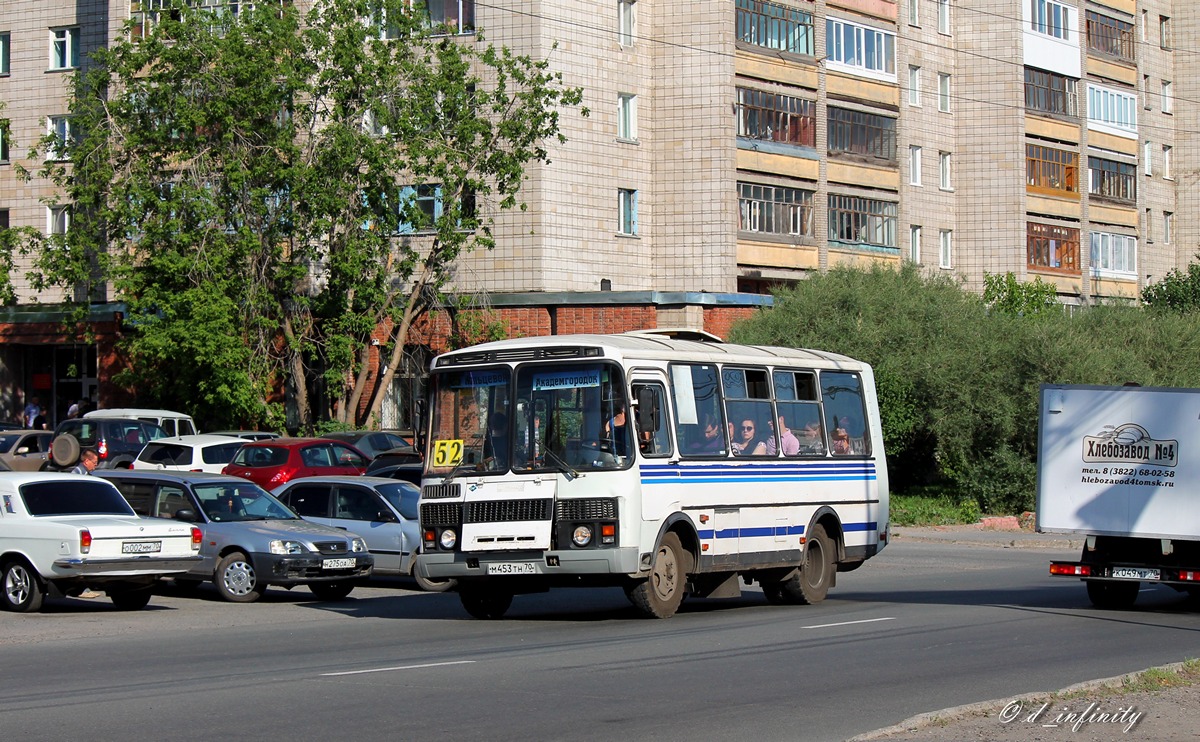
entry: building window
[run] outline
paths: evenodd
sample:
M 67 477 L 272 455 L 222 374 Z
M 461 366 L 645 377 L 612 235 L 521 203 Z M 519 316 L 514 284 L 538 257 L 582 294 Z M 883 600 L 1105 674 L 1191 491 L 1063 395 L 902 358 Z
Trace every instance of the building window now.
M 1136 201 L 1136 166 L 1131 163 L 1125 163 L 1094 157 L 1088 157 L 1089 175 L 1089 195 L 1096 196 L 1131 204 Z
M 621 93 L 618 97 L 618 116 L 617 135 L 619 139 L 628 140 L 637 140 L 637 96 L 633 94 Z
M 473 32 L 475 28 L 475 0 L 425 0 L 427 23 L 434 33 L 456 34 Z
M 816 105 L 814 101 L 787 95 L 745 88 L 737 88 L 738 135 L 745 138 L 772 141 L 811 147 L 815 147 L 816 133 L 815 113 Z
M 618 228 L 618 234 L 635 237 L 638 233 L 638 191 L 630 189 L 619 189 L 618 194 L 619 221 Z
M 71 69 L 79 66 L 79 45 L 80 31 L 79 26 L 65 28 L 51 29 L 50 69 Z
M 938 78 L 938 110 L 942 112 L 949 112 L 951 104 L 950 101 L 951 97 L 950 90 L 950 75 L 945 73 L 939 73 Z
M 1079 275 L 1079 229 L 1034 222 L 1027 222 L 1027 245 L 1028 267 L 1036 269 Z
M 945 152 L 939 152 L 939 188 L 943 190 L 952 190 L 951 179 L 951 153 Z
M 1092 232 L 1090 236 L 1091 248 L 1091 269 L 1093 274 L 1132 278 L 1136 278 L 1136 237 L 1102 232 Z
M 11 33 L 0 33 L 0 75 L 9 75 L 11 71 L 10 69 L 11 49 Z
M 948 269 L 952 267 L 952 230 L 939 230 L 939 268 Z
M 70 227 L 71 217 L 71 210 L 70 206 L 50 206 L 47 210 L 47 232 L 51 235 L 65 235 L 68 231 Z
M 922 147 L 917 145 L 910 145 L 910 163 L 910 184 L 919 186 L 922 185 Z
M 739 230 L 743 232 L 815 237 L 813 214 L 813 191 L 801 189 L 739 182 Z
M 893 33 L 833 18 L 826 18 L 827 62 L 858 72 L 870 72 L 880 76 L 893 77 L 895 73 L 895 34 Z
M 1160 48 L 1168 51 L 1173 49 L 1171 20 L 1169 17 L 1159 15 L 1159 32 Z
M 618 44 L 622 46 L 633 46 L 635 35 L 634 0 L 618 0 Z
M 1146 243 L 1150 244 L 1154 242 L 1153 233 L 1152 212 L 1150 208 L 1145 208 L 1144 215 L 1144 230 L 1143 232 Z
M 1027 185 L 1029 190 L 1047 192 L 1051 195 L 1059 195 L 1063 193 L 1078 194 L 1078 153 L 1034 144 L 1026 144 Z
M 55 136 L 55 141 L 47 150 L 47 160 L 63 160 L 69 158 L 69 145 L 75 143 L 76 137 L 71 118 L 67 116 L 53 116 L 48 118 L 48 134 Z
M 8 209 L 0 209 L 0 229 L 6 229 L 10 228 L 10 215 Z
M 774 50 L 810 56 L 815 55 L 815 32 L 812 13 L 795 8 L 759 0 L 736 0 L 736 26 L 737 40 L 752 45 Z
M 1026 110 L 1032 112 L 1072 116 L 1077 115 L 1077 80 L 1053 73 L 1026 66 L 1024 88 Z
M 1149 140 L 1143 142 L 1143 152 L 1142 156 L 1143 162 L 1143 171 L 1146 176 L 1152 176 L 1152 144 Z
M 907 0 L 908 16 L 908 25 L 920 27 L 920 3 L 923 0 Z
M 1171 81 L 1161 81 L 1161 109 L 1164 114 L 1173 114 L 1173 89 Z
M 1163 212 L 1162 229 L 1162 242 L 1165 244 L 1170 244 L 1173 236 L 1173 218 L 1174 216 L 1172 212 Z
M 938 28 L 939 33 L 946 35 L 951 35 L 950 16 L 950 4 L 949 0 L 937 0 Z
M 1033 31 L 1066 41 L 1070 41 L 1071 21 L 1071 16 L 1073 9 L 1069 6 L 1050 0 L 1031 0 L 1031 27 Z
M 921 239 L 922 227 L 918 225 L 910 225 L 909 253 L 908 256 L 911 262 L 919 264 L 921 253 L 920 247 Z
M 1162 171 L 1164 179 L 1174 180 L 1172 162 L 1173 148 L 1169 145 L 1162 145 Z M 7 154 L 4 158 L 7 159 Z
M 827 128 L 828 150 L 830 154 L 841 153 L 855 154 L 884 160 L 892 163 L 896 162 L 896 118 L 830 106 L 827 110 L 828 119 Z
M 7 163 L 10 161 L 9 146 L 9 120 L 0 121 L 0 162 Z
M 1143 42 L 1149 42 L 1149 14 L 1147 10 L 1143 9 L 1141 12 L 1141 36 Z
M 1136 60 L 1134 29 L 1133 24 L 1089 10 L 1086 13 L 1086 26 L 1088 50 L 1120 59 L 1132 63 Z
M 911 106 L 919 107 L 921 104 L 921 68 L 918 66 L 909 66 L 908 85 L 908 101 Z
M 1136 107 L 1136 95 L 1092 84 L 1087 85 L 1087 114 L 1089 126 L 1097 125 L 1101 128 L 1111 128 L 1114 133 L 1125 135 L 1136 135 L 1137 130 Z
M 846 195 L 830 194 L 828 198 L 828 238 L 830 242 L 898 249 L 896 231 L 897 203 Z
M 1143 84 L 1141 89 L 1143 94 L 1143 104 L 1145 110 L 1151 110 L 1151 92 L 1150 75 L 1143 75 L 1142 78 Z

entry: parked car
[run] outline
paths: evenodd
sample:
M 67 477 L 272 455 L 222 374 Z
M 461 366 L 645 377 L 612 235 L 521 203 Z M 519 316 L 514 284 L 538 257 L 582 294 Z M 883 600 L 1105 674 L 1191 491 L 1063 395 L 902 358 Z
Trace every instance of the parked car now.
M 155 424 L 134 419 L 116 418 L 85 418 L 68 419 L 59 423 L 54 432 L 55 439 L 68 434 L 76 439 L 81 450 L 91 449 L 95 451 L 99 458 L 98 468 L 128 468 L 147 442 L 167 437 L 166 431 Z M 73 466 L 75 461 L 61 461 L 58 465 L 65 467 Z
M 13 431 L 0 431 L 0 460 L 7 464 L 10 470 L 21 471 L 39 471 L 49 457 L 50 445 L 54 435 L 51 431 L 27 430 L 15 430 Z
M 45 597 L 77 596 L 85 590 L 103 590 L 119 610 L 137 610 L 150 601 L 153 586 L 162 576 L 184 573 L 200 562 L 201 529 L 189 523 L 150 520 L 139 517 L 112 484 L 96 477 L 57 473 L 11 472 L 0 474 L 0 608 L 26 613 L 41 609 Z
M 280 438 L 281 436 L 277 433 L 268 431 L 248 430 L 224 430 L 212 432 L 211 435 L 218 435 L 242 438 L 248 440 L 266 440 Z
M 396 448 L 381 452 L 374 457 L 368 466 L 368 473 L 372 474 L 386 467 L 401 464 L 420 464 L 423 459 L 419 451 L 410 445 Z
M 363 476 L 386 478 L 405 481 L 419 487 L 421 483 L 424 467 L 423 463 L 389 463 L 377 467 L 374 461 L 368 467 Z
M 375 558 L 374 575 L 413 577 L 422 589 L 433 592 L 442 592 L 453 586 L 454 580 L 435 581 L 415 575 L 413 555 L 419 553 L 422 541 L 418 520 L 419 488 L 407 482 L 386 478 L 370 477 L 320 476 L 294 480 L 275 489 L 273 494 L 306 520 L 360 534 L 366 541 L 367 547 Z
M 83 415 L 84 419 L 99 418 L 110 418 L 135 419 L 154 424 L 162 428 L 168 436 L 187 435 L 193 435 L 198 433 L 193 420 L 189 415 L 168 410 L 137 408 L 110 408 L 96 410 L 88 412 Z
M 322 438 L 278 438 L 267 441 L 248 442 L 236 453 L 233 460 L 223 469 L 223 473 L 251 480 L 265 489 L 272 489 L 296 478 L 325 475 L 341 474 L 362 475 L 367 465 L 367 457 L 353 446 Z
M 371 575 L 375 561 L 363 539 L 348 531 L 300 519 L 296 513 L 256 485 L 241 478 L 203 472 L 149 471 L 107 471 L 95 475 L 114 484 L 136 512 L 145 515 L 196 524 L 202 530 L 201 563 L 173 579 L 178 586 L 192 587 L 211 580 L 224 600 L 242 603 L 257 601 L 270 584 L 287 588 L 305 584 L 319 600 L 341 600 L 349 594 L 358 581 Z
M 355 447 L 372 459 L 383 452 L 398 448 L 415 450 L 409 441 L 397 434 L 383 431 L 341 431 L 324 434 L 323 438 L 341 441 Z
M 182 471 L 202 471 L 218 473 L 231 461 L 236 453 L 246 441 L 225 436 L 204 434 L 163 438 L 149 442 L 138 455 L 130 468 L 143 469 L 158 469 Z

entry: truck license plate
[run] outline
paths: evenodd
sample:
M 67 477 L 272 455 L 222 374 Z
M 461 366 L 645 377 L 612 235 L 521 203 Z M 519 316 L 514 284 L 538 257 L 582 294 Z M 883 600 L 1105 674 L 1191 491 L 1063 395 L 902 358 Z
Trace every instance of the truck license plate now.
M 1160 580 L 1160 572 L 1158 569 L 1148 568 L 1120 567 L 1114 567 L 1110 575 L 1115 578 L 1133 579 L 1140 580 Z
M 353 569 L 356 565 L 356 560 L 352 558 L 339 558 L 335 559 L 325 559 L 322 566 L 326 569 Z
M 142 541 L 138 542 L 122 542 L 122 552 L 126 554 L 136 554 L 157 553 L 161 551 L 161 541 Z
M 536 574 L 536 567 L 534 563 L 530 562 L 503 562 L 499 563 L 492 563 L 488 565 L 487 573 L 490 575 L 519 574 Z

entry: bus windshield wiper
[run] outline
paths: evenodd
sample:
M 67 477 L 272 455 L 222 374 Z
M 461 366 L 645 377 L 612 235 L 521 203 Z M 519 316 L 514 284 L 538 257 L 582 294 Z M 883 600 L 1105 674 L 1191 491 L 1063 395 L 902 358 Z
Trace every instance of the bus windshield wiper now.
M 543 455 L 544 459 L 549 462 L 554 464 L 555 469 L 563 474 L 568 482 L 580 476 L 578 472 L 571 467 L 558 455 L 548 448 L 546 448 Z

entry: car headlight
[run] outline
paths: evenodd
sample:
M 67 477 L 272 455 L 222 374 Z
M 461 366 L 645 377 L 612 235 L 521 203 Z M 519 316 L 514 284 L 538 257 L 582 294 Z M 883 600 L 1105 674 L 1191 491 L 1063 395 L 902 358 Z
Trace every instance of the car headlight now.
M 452 529 L 446 529 L 441 532 L 440 539 L 440 544 L 443 549 L 453 549 L 457 542 L 457 533 Z
M 352 546 L 351 548 L 352 552 L 359 553 L 367 552 L 367 547 L 364 540 L 361 538 L 354 538 L 352 541 Z
M 269 545 L 269 553 L 279 555 L 302 554 L 308 551 L 303 544 L 297 541 L 279 540 L 272 540 Z
M 587 546 L 591 542 L 593 535 L 591 526 L 586 525 L 579 525 L 574 530 L 572 534 L 572 540 L 575 545 L 581 547 Z

